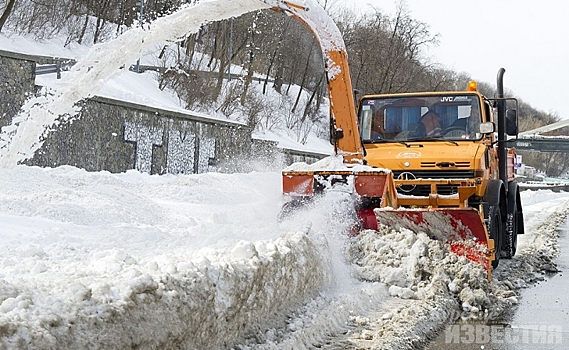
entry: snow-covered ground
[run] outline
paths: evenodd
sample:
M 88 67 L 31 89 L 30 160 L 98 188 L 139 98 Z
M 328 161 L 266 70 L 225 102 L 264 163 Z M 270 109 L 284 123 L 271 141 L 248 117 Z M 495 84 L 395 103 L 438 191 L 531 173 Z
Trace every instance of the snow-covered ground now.
M 481 268 L 450 253 L 447 247 L 423 234 L 386 229 L 362 232 L 357 238 L 345 236 L 352 219 L 350 196 L 334 191 L 280 224 L 277 219 L 282 202 L 280 172 L 152 176 L 132 171 L 123 174 L 89 173 L 69 166 L 47 169 L 13 165 L 38 147 L 37 140 L 60 112 L 71 111 L 75 100 L 97 93 L 111 94 L 125 76 L 118 68 L 129 63 L 148 45 L 198 28 L 201 22 L 267 6 L 259 1 L 202 1 L 199 6 L 173 15 L 172 21 L 157 21 L 144 33 L 136 29 L 122 39 L 90 49 L 55 93 L 30 101 L 13 125 L 2 130 L 0 162 L 0 256 L 0 348 L 50 349 L 73 348 L 209 349 L 226 348 L 256 349 L 349 348 L 403 348 L 422 345 L 451 319 L 499 317 L 517 304 L 517 290 L 540 278 L 541 271 L 552 269 L 556 248 L 555 229 L 567 216 L 569 195 L 547 191 L 523 192 L 527 233 L 514 260 L 502 262 L 489 284 Z
M 343 193 L 332 193 L 290 220 L 279 223 L 276 219 L 282 203 L 279 173 L 217 174 L 151 176 L 133 171 L 121 174 L 91 173 L 68 166 L 53 169 L 21 166 L 0 171 L 0 325 L 0 348 L 206 348 L 295 349 L 330 343 L 332 348 L 367 347 L 396 348 L 423 343 L 452 317 L 493 317 L 516 304 L 516 291 L 540 276 L 538 270 L 556 254 L 552 226 L 561 223 L 568 209 L 569 194 L 546 191 L 523 192 L 527 235 L 521 240 L 519 258 L 501 263 L 491 284 L 486 282 L 481 269 L 445 252 L 440 243 L 406 231 L 365 232 L 356 239 L 345 236 L 350 201 Z M 511 272 L 523 269 L 523 275 Z

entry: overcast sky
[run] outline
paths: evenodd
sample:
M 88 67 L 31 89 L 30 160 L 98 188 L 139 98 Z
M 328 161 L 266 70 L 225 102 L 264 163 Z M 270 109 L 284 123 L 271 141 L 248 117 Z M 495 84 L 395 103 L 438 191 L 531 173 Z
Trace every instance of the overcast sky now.
M 569 82 L 569 0 L 478 0 L 474 1 L 454 0 L 404 0 L 413 18 L 428 24 L 432 33 L 439 34 L 439 46 L 430 48 L 427 53 L 436 62 L 443 64 L 446 68 L 469 73 L 473 79 L 486 82 L 495 86 L 497 72 L 500 67 L 505 68 L 504 85 L 518 97 L 536 108 L 547 112 L 556 113 L 563 119 L 569 119 L 569 92 L 564 86 L 564 82 Z M 393 14 L 396 7 L 395 0 L 337 0 L 343 2 L 361 4 L 360 8 L 372 10 L 369 4 Z

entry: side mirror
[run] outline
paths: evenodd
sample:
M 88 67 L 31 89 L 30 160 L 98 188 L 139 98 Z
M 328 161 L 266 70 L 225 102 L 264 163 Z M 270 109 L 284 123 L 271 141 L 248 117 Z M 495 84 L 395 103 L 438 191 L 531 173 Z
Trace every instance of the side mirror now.
M 493 122 L 485 122 L 480 124 L 479 130 L 481 134 L 490 134 L 495 132 L 495 126 Z
M 344 133 L 343 129 L 339 128 L 334 128 L 334 130 L 332 134 L 332 139 L 335 141 L 342 139 L 344 137 Z
M 506 112 L 506 134 L 510 136 L 516 136 L 518 133 L 517 115 L 517 111 L 514 109 L 508 109 Z
M 335 119 L 331 113 L 330 118 L 330 131 L 329 129 L 330 135 L 330 140 L 329 140 L 332 145 L 335 145 L 338 140 L 344 137 L 344 133 L 342 129 L 337 127 L 336 128 Z

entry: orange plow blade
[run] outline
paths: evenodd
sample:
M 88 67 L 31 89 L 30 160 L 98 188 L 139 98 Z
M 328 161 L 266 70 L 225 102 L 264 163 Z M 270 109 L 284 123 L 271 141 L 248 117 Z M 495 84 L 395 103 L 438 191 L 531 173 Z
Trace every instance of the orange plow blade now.
M 484 220 L 476 209 L 470 208 L 439 208 L 417 209 L 395 209 L 386 208 L 374 210 L 378 223 L 398 229 L 405 228 L 415 232 L 423 232 L 432 238 L 449 244 L 452 251 L 484 266 L 490 275 L 491 269 L 491 264 L 494 259 L 494 241 L 489 238 Z

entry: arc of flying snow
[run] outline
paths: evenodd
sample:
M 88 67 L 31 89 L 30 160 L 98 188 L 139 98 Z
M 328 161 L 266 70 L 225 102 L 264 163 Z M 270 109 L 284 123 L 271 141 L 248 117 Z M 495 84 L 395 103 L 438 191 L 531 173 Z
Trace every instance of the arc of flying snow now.
M 158 43 L 179 39 L 190 33 L 196 33 L 201 26 L 209 22 L 223 20 L 256 10 L 268 8 L 272 6 L 260 0 L 210 0 L 187 6 L 172 14 L 160 18 L 143 28 L 134 28 L 107 42 L 94 45 L 85 56 L 62 79 L 60 93 L 45 90 L 43 96 L 31 98 L 24 105 L 20 113 L 12 119 L 12 124 L 3 128 L 0 134 L 0 166 L 14 166 L 20 162 L 31 157 L 43 143 L 43 139 L 49 128 L 56 123 L 58 118 L 63 115 L 73 115 L 78 112 L 74 107 L 77 102 L 97 93 L 106 81 L 119 72 L 121 68 L 129 65 L 139 57 L 141 53 Z

